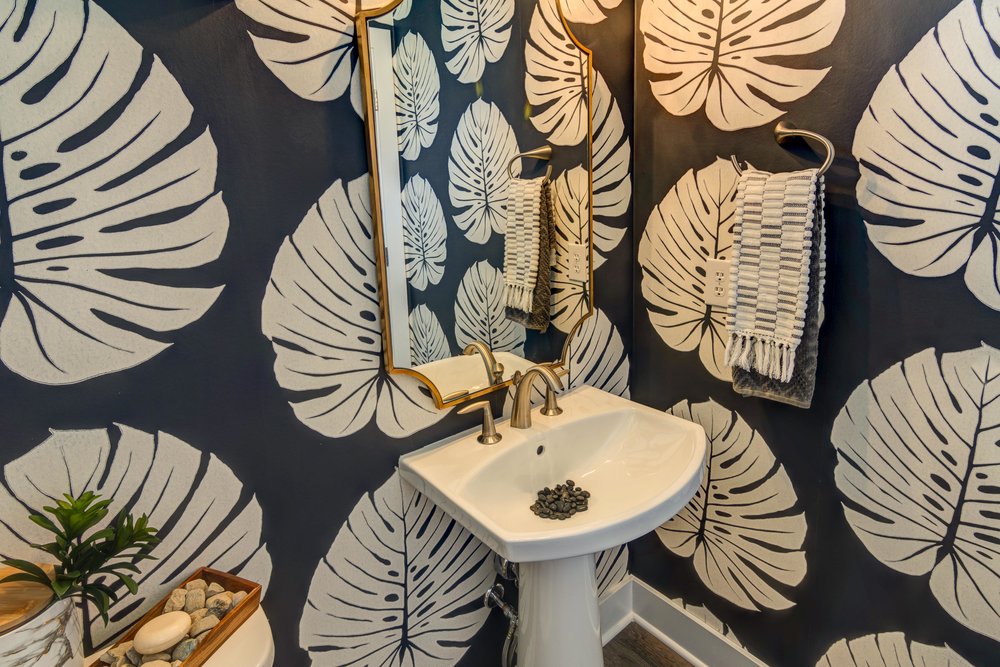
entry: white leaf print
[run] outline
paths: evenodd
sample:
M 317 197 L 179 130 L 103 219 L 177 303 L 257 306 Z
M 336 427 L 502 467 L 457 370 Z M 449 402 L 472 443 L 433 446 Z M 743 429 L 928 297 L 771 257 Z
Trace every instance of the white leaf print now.
M 483 260 L 470 267 L 460 283 L 454 309 L 455 315 L 455 334 L 458 348 L 462 349 L 474 341 L 484 342 L 493 352 L 512 352 L 522 357 L 525 338 L 525 328 L 506 318 L 504 296 L 504 281 L 502 272 Z
M 13 3 L 0 26 L 0 148 L 4 162 L 0 191 L 0 235 L 8 257 L 0 261 L 0 359 L 12 371 L 32 381 L 53 385 L 74 383 L 137 366 L 170 346 L 163 335 L 197 321 L 217 299 L 223 287 L 201 287 L 183 271 L 207 264 L 219 257 L 228 231 L 228 213 L 216 185 L 217 151 L 208 129 L 196 119 L 183 92 L 158 58 L 145 50 L 98 5 L 42 0 L 36 3 Z
M 602 310 L 596 309 L 594 314 L 583 323 L 571 342 L 569 356 L 569 387 L 588 385 L 620 396 L 629 397 L 629 358 L 625 352 L 623 341 L 617 329 Z
M 629 553 L 627 544 L 598 553 L 596 557 L 596 576 L 598 596 L 603 597 L 606 593 L 628 577 L 628 563 Z
M 408 283 L 417 290 L 425 290 L 429 284 L 435 285 L 439 283 L 444 273 L 447 256 L 447 229 L 442 207 L 430 183 L 417 174 L 407 184 L 402 193 L 402 212 L 404 261 Z
M 482 594 L 496 579 L 490 550 L 394 473 L 379 489 L 359 500 L 314 574 L 300 624 L 299 645 L 309 652 L 313 667 L 339 667 L 347 665 L 383 665 L 389 667 L 437 667 L 457 664 L 490 613 L 480 602 Z
M 533 12 L 525 47 L 525 89 L 528 102 L 533 107 L 531 122 L 538 131 L 545 135 L 553 145 L 575 146 L 587 138 L 590 124 L 588 97 L 588 58 L 569 37 L 557 9 L 556 0 L 539 0 Z
M 705 606 L 690 604 L 679 598 L 669 600 L 674 606 L 680 609 L 689 616 L 695 619 L 700 623 L 712 629 L 731 643 L 741 648 L 745 648 L 735 635 L 731 627 L 726 623 L 721 620 Z
M 447 68 L 461 83 L 473 83 L 481 80 L 486 64 L 499 61 L 507 48 L 511 35 L 515 4 L 514 0 L 441 0 L 441 38 L 445 51 L 454 54 L 446 63 Z
M 923 277 L 938 277 L 963 272 L 966 285 L 976 298 L 994 310 L 1000 310 L 1000 139 L 997 114 L 1000 103 L 1000 58 L 996 46 L 1000 39 L 997 3 L 963 0 L 881 81 L 857 130 L 853 150 L 862 171 L 856 194 L 864 211 L 869 238 L 878 250 L 903 273 Z
M 642 4 L 639 23 L 644 39 L 643 62 L 649 74 L 652 92 L 661 105 L 672 115 L 685 116 L 694 113 L 704 106 L 709 120 L 719 129 L 730 131 L 765 125 L 780 117 L 785 111 L 773 105 L 792 102 L 809 94 L 822 80 L 830 69 L 793 68 L 782 64 L 792 57 L 811 54 L 830 45 L 838 32 L 845 13 L 845 0 L 751 0 L 723 3 L 716 0 L 696 0 L 680 3 L 669 0 L 648 0 Z
M 52 560 L 28 544 L 47 541 L 47 533 L 28 519 L 27 511 L 40 511 L 67 493 L 77 495 L 88 489 L 113 500 L 109 515 L 98 527 L 109 524 L 116 513 L 124 509 L 136 515 L 147 514 L 162 541 L 152 551 L 158 560 L 139 563 L 140 573 L 134 576 L 140 588 L 137 596 L 126 595 L 110 608 L 111 623 L 106 627 L 92 606 L 85 607 L 85 647 L 90 650 L 128 629 L 147 609 L 201 565 L 235 573 L 267 586 L 272 563 L 262 539 L 262 512 L 255 496 L 243 487 L 230 468 L 212 454 L 205 454 L 166 432 L 148 433 L 118 424 L 106 429 L 53 431 L 50 437 L 23 456 L 5 465 L 0 491 L 0 551 L 4 556 L 43 561 Z M 104 583 L 127 594 L 120 581 L 110 580 Z
M 483 245 L 489 240 L 492 232 L 503 234 L 506 230 L 507 195 L 510 178 L 507 168 L 509 162 L 520 151 L 513 130 L 498 107 L 479 98 L 465 112 L 460 119 L 451 145 L 448 165 L 449 177 L 449 195 L 452 206 L 460 211 L 453 219 L 469 240 Z
M 447 413 L 437 410 L 426 388 L 416 379 L 401 375 L 389 375 L 384 368 L 368 178 L 366 174 L 345 185 L 337 180 L 309 211 L 293 235 L 285 240 L 276 257 L 262 307 L 262 331 L 272 343 L 276 354 L 275 373 L 280 386 L 292 392 L 301 392 L 304 396 L 290 403 L 299 421 L 327 437 L 344 437 L 364 428 L 374 416 L 379 429 L 390 437 L 401 438 L 439 422 Z
M 610 220 L 625 215 L 631 202 L 632 183 L 630 170 L 631 146 L 620 109 L 603 76 L 597 73 L 594 94 L 593 192 L 594 240 L 595 249 L 605 258 L 616 248 L 624 236 L 625 228 L 611 226 Z
M 1000 350 L 984 345 L 975 349 L 938 356 L 932 348 L 916 354 L 856 388 L 834 423 L 832 441 L 838 453 L 835 481 L 844 498 L 844 512 L 849 524 L 873 556 L 892 569 L 914 576 L 930 575 L 930 589 L 945 610 L 965 626 L 995 639 L 1000 639 L 1000 450 Z
M 84 656 L 80 654 L 81 648 L 80 643 L 83 634 L 80 617 L 72 599 L 64 599 L 52 604 L 29 622 L 0 634 L 0 665 L 7 667 L 71 667 L 84 664 Z
M 670 191 L 650 216 L 639 246 L 638 260 L 642 270 L 642 291 L 650 321 L 663 341 L 673 349 L 686 352 L 697 350 L 704 367 L 719 380 L 731 381 L 731 370 L 724 362 L 726 334 L 726 309 L 707 305 L 705 301 L 708 259 L 730 259 L 736 211 L 736 187 L 739 175 L 731 160 L 718 158 L 712 165 L 697 171 L 689 170 Z
M 411 340 L 411 350 L 412 362 L 414 366 L 419 366 L 447 358 L 451 355 L 448 343 L 438 318 L 425 304 L 419 304 L 409 315 L 409 325 Z
M 407 160 L 416 160 L 423 148 L 428 148 L 433 142 L 437 134 L 440 105 L 440 80 L 434 57 L 423 38 L 419 34 L 407 33 L 403 38 L 393 58 L 398 142 L 402 157 Z
M 622 0 L 562 0 L 560 4 L 565 17 L 569 22 L 585 24 L 596 24 L 607 18 L 608 11 L 616 8 L 620 5 Z
M 806 521 L 788 476 L 762 437 L 737 414 L 710 400 L 696 405 L 683 400 L 669 410 L 671 414 L 702 425 L 708 434 L 710 449 L 706 462 L 706 474 L 693 500 L 676 516 L 657 530 L 658 537 L 675 555 L 693 558 L 696 573 L 710 590 L 740 607 L 754 611 L 791 608 L 795 603 L 787 598 L 788 588 L 797 586 L 805 576 L 807 566 L 802 546 L 806 531 Z
M 569 333 L 589 311 L 591 305 L 588 283 L 576 279 L 571 268 L 571 245 L 590 245 L 589 218 L 589 180 L 587 172 L 583 167 L 576 167 L 562 173 L 553 184 L 555 223 L 555 242 L 553 248 L 551 285 L 551 322 L 558 330 Z M 593 257 L 595 269 L 603 263 L 603 258 L 595 253 Z
M 874 635 L 869 635 L 848 641 L 843 639 L 834 644 L 818 662 L 816 667 L 971 667 L 974 666 L 947 646 L 942 647 L 932 646 L 908 640 L 902 632 L 891 632 Z
M 268 68 L 292 92 L 302 98 L 319 102 L 331 101 L 340 98 L 349 88 L 353 71 L 357 62 L 354 18 L 358 12 L 383 6 L 385 0 L 236 0 L 236 7 L 259 24 L 287 34 L 287 38 L 264 37 L 249 33 L 257 54 Z

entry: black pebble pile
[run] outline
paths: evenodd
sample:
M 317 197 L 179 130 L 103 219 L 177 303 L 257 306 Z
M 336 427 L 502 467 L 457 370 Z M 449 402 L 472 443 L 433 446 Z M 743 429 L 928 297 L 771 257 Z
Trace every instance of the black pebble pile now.
M 555 520 L 565 520 L 578 513 L 587 511 L 591 492 L 583 490 L 571 480 L 566 480 L 565 484 L 556 485 L 554 489 L 546 487 L 537 493 L 537 501 L 529 508 L 539 517 Z

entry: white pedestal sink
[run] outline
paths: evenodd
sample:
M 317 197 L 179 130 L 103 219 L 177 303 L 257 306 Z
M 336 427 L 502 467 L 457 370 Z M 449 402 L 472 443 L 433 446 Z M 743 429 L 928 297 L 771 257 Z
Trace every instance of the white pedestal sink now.
M 519 618 L 518 667 L 597 667 L 603 664 L 593 554 L 647 534 L 679 511 L 693 496 L 702 481 L 708 439 L 700 426 L 587 386 L 561 396 L 562 416 L 544 417 L 535 410 L 531 429 L 512 429 L 507 421 L 497 424 L 504 440 L 488 447 L 476 442 L 477 430 L 439 442 L 400 458 L 400 474 L 405 479 L 501 556 L 519 564 Z M 561 522 L 537 517 L 529 509 L 540 489 L 569 480 L 591 492 L 589 510 Z

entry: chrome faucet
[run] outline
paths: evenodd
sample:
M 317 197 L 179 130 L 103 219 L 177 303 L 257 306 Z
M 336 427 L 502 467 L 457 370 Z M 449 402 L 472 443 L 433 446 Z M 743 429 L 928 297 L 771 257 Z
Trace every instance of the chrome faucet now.
M 561 409 L 556 405 L 555 396 L 555 391 L 564 389 L 562 381 L 556 372 L 549 365 L 535 365 L 530 368 L 522 375 L 518 372 L 514 377 L 516 389 L 510 423 L 513 428 L 526 429 L 531 427 L 531 395 L 533 382 L 536 377 L 542 377 L 547 386 L 547 395 L 546 406 L 542 414 L 552 415 L 561 413 Z
M 463 353 L 465 355 L 472 355 L 478 353 L 481 357 L 486 368 L 487 376 L 492 385 L 500 384 L 503 380 L 504 367 L 502 363 L 498 363 L 490 349 L 482 341 L 474 341 L 466 346 Z

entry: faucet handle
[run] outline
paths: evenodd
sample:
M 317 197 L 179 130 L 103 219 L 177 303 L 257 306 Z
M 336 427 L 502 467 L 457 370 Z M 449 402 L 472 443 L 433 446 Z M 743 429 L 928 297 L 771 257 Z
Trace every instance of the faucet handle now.
M 498 433 L 496 429 L 492 411 L 492 407 L 488 400 L 481 400 L 467 405 L 458 410 L 458 414 L 467 414 L 479 409 L 483 410 L 483 425 L 481 434 L 477 437 L 477 441 L 481 444 L 486 445 L 492 445 L 502 441 L 502 435 Z
M 550 386 L 546 386 L 546 393 L 545 404 L 541 411 L 541 414 L 547 416 L 556 416 L 563 413 L 563 409 L 557 405 L 557 395 L 554 389 Z

